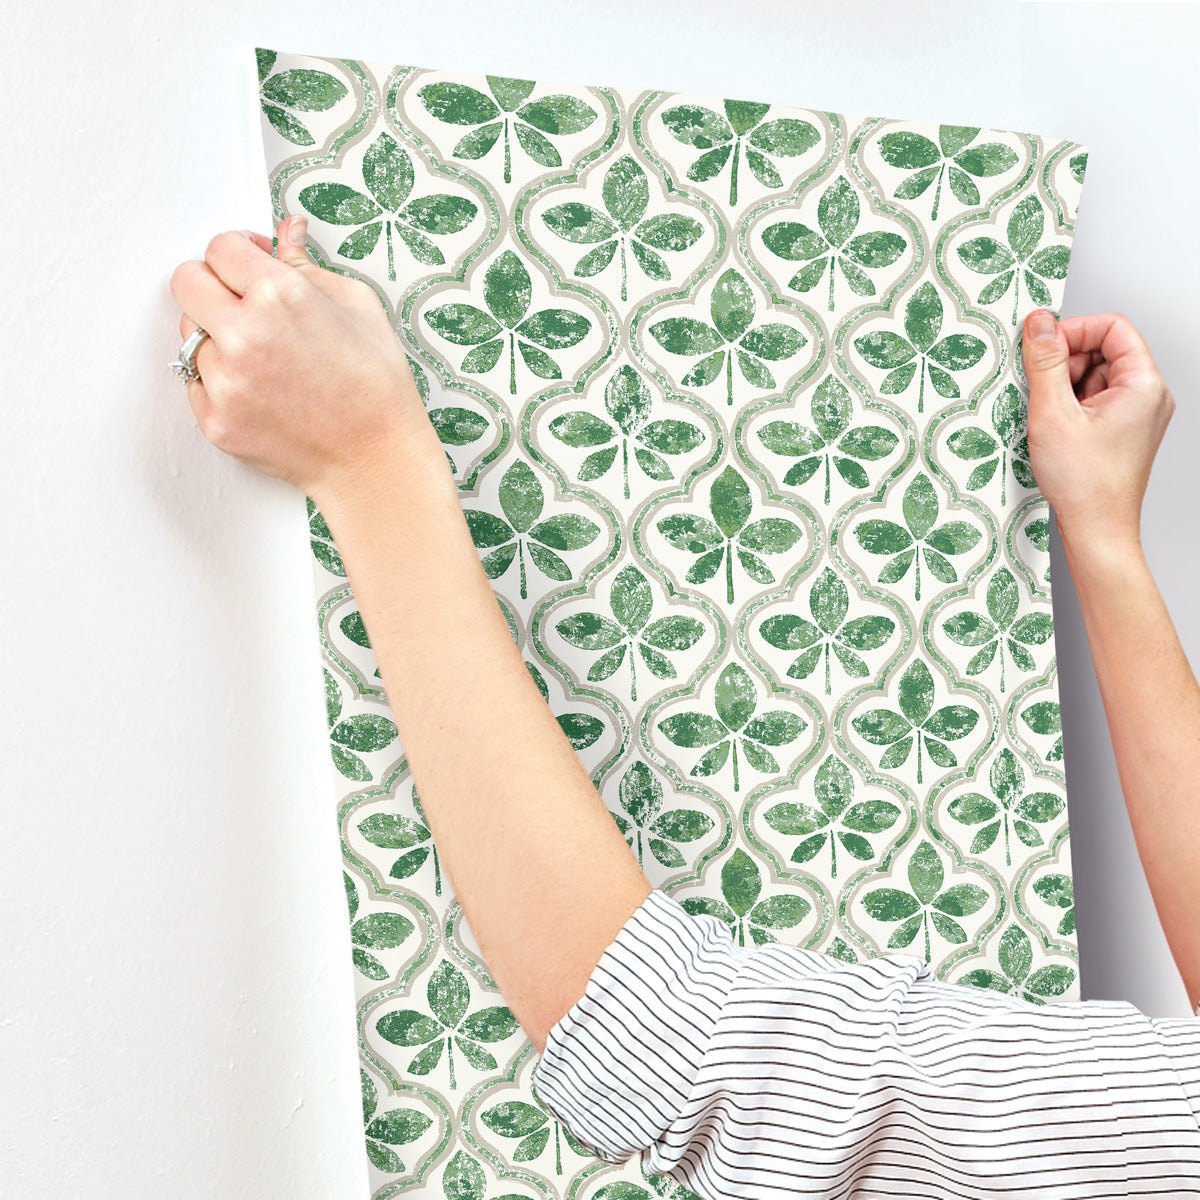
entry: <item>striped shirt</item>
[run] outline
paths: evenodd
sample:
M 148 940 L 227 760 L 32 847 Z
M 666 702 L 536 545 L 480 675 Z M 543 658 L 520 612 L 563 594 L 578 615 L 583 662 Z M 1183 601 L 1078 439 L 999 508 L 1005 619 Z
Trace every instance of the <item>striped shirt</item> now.
M 921 1196 L 962 1198 L 1200 1196 L 1200 1019 L 1149 1019 L 1128 1002 L 1092 1001 L 1039 1006 L 1019 998 L 938 980 L 921 957 L 897 952 L 852 965 L 814 951 L 778 944 L 738 947 L 725 923 L 710 915 L 693 916 L 665 892 L 654 890 L 624 924 L 590 975 L 584 995 L 552 1026 L 533 1077 L 541 1102 L 590 1152 L 612 1164 L 638 1154 L 645 1173 L 666 1173 L 707 1200 Z

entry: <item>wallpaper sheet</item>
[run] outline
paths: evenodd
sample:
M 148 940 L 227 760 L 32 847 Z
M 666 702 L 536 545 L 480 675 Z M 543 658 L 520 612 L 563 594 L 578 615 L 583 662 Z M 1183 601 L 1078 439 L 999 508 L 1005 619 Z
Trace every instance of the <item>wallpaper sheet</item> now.
M 371 283 L 388 309 L 454 473 L 474 542 L 529 669 L 652 882 L 692 911 L 724 919 L 739 945 L 784 941 L 853 962 L 898 948 L 926 957 L 940 978 L 1048 1003 L 1078 999 L 1077 958 L 1049 578 L 1048 512 L 1029 465 L 1019 331 L 1027 311 L 1060 307 L 1087 154 L 1081 145 L 1036 134 L 853 116 L 742 99 L 541 81 L 260 51 L 258 63 L 265 150 L 276 217 L 307 213 L 315 261 Z M 668 1177 L 596 1160 L 542 1107 L 530 1082 L 537 1054 L 503 1003 L 440 867 L 336 545 L 309 501 L 332 764 L 356 974 L 366 1148 L 376 1198 L 408 1193 L 458 1199 L 692 1196 Z

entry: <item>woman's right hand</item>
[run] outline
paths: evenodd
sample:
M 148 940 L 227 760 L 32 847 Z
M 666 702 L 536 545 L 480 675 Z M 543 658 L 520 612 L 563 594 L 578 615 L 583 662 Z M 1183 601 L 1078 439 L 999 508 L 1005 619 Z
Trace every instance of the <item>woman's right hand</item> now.
M 1023 360 L 1029 387 L 1027 436 L 1031 465 L 1040 489 L 1054 509 L 1063 544 L 1069 549 L 1096 542 L 1140 545 L 1140 512 L 1153 460 L 1176 405 L 1139 332 L 1124 315 L 1107 313 L 1067 318 L 1059 323 L 1048 310 L 1038 309 L 1025 319 L 1023 334 Z
M 258 234 L 226 232 L 210 241 L 204 261 L 186 261 L 174 271 L 170 288 L 184 311 L 179 328 L 184 338 L 199 324 L 210 333 L 194 357 L 202 379 L 188 382 L 188 398 L 203 434 L 222 451 L 304 490 L 322 508 L 368 476 L 389 467 L 394 444 L 412 448 L 405 463 L 432 461 L 444 468 L 445 459 L 402 348 L 378 296 L 368 284 L 319 267 L 307 254 L 304 218 L 291 217 L 278 226 L 278 257 L 273 257 L 270 240 Z

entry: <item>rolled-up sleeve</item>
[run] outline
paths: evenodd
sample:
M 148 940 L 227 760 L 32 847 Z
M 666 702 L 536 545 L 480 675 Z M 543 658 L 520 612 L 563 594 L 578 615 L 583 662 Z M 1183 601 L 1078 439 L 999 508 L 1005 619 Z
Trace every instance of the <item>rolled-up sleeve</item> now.
M 724 921 L 692 914 L 657 888 L 628 919 L 597 963 L 581 998 L 552 1026 L 533 1078 L 540 1100 L 592 1154 L 612 1164 L 639 1154 L 645 1172 L 671 1175 L 704 1197 L 954 1196 L 958 1197 L 1200 1195 L 1200 1125 L 1195 1064 L 1200 1061 L 1200 1021 L 1153 1022 L 1128 1003 L 1104 1001 L 1037 1006 L 1012 996 L 939 982 L 919 956 L 897 953 L 850 965 L 815 951 L 778 944 L 738 947 Z

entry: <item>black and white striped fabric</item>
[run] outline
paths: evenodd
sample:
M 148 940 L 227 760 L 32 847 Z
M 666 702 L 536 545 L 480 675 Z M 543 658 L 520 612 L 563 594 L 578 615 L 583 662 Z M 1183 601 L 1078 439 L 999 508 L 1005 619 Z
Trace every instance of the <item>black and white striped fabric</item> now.
M 1149 1019 L 1128 1002 L 1094 1001 L 1039 1006 L 1014 997 L 939 981 L 918 955 L 892 954 L 851 965 L 814 951 L 777 944 L 739 948 L 723 921 L 689 913 L 657 888 L 629 918 L 596 965 L 583 995 L 551 1030 L 533 1078 L 542 1103 L 596 1156 L 613 1164 L 639 1153 L 645 1172 L 670 1174 L 706 1200 L 818 1197 L 1076 1198 L 1200 1196 L 1200 1019 Z

